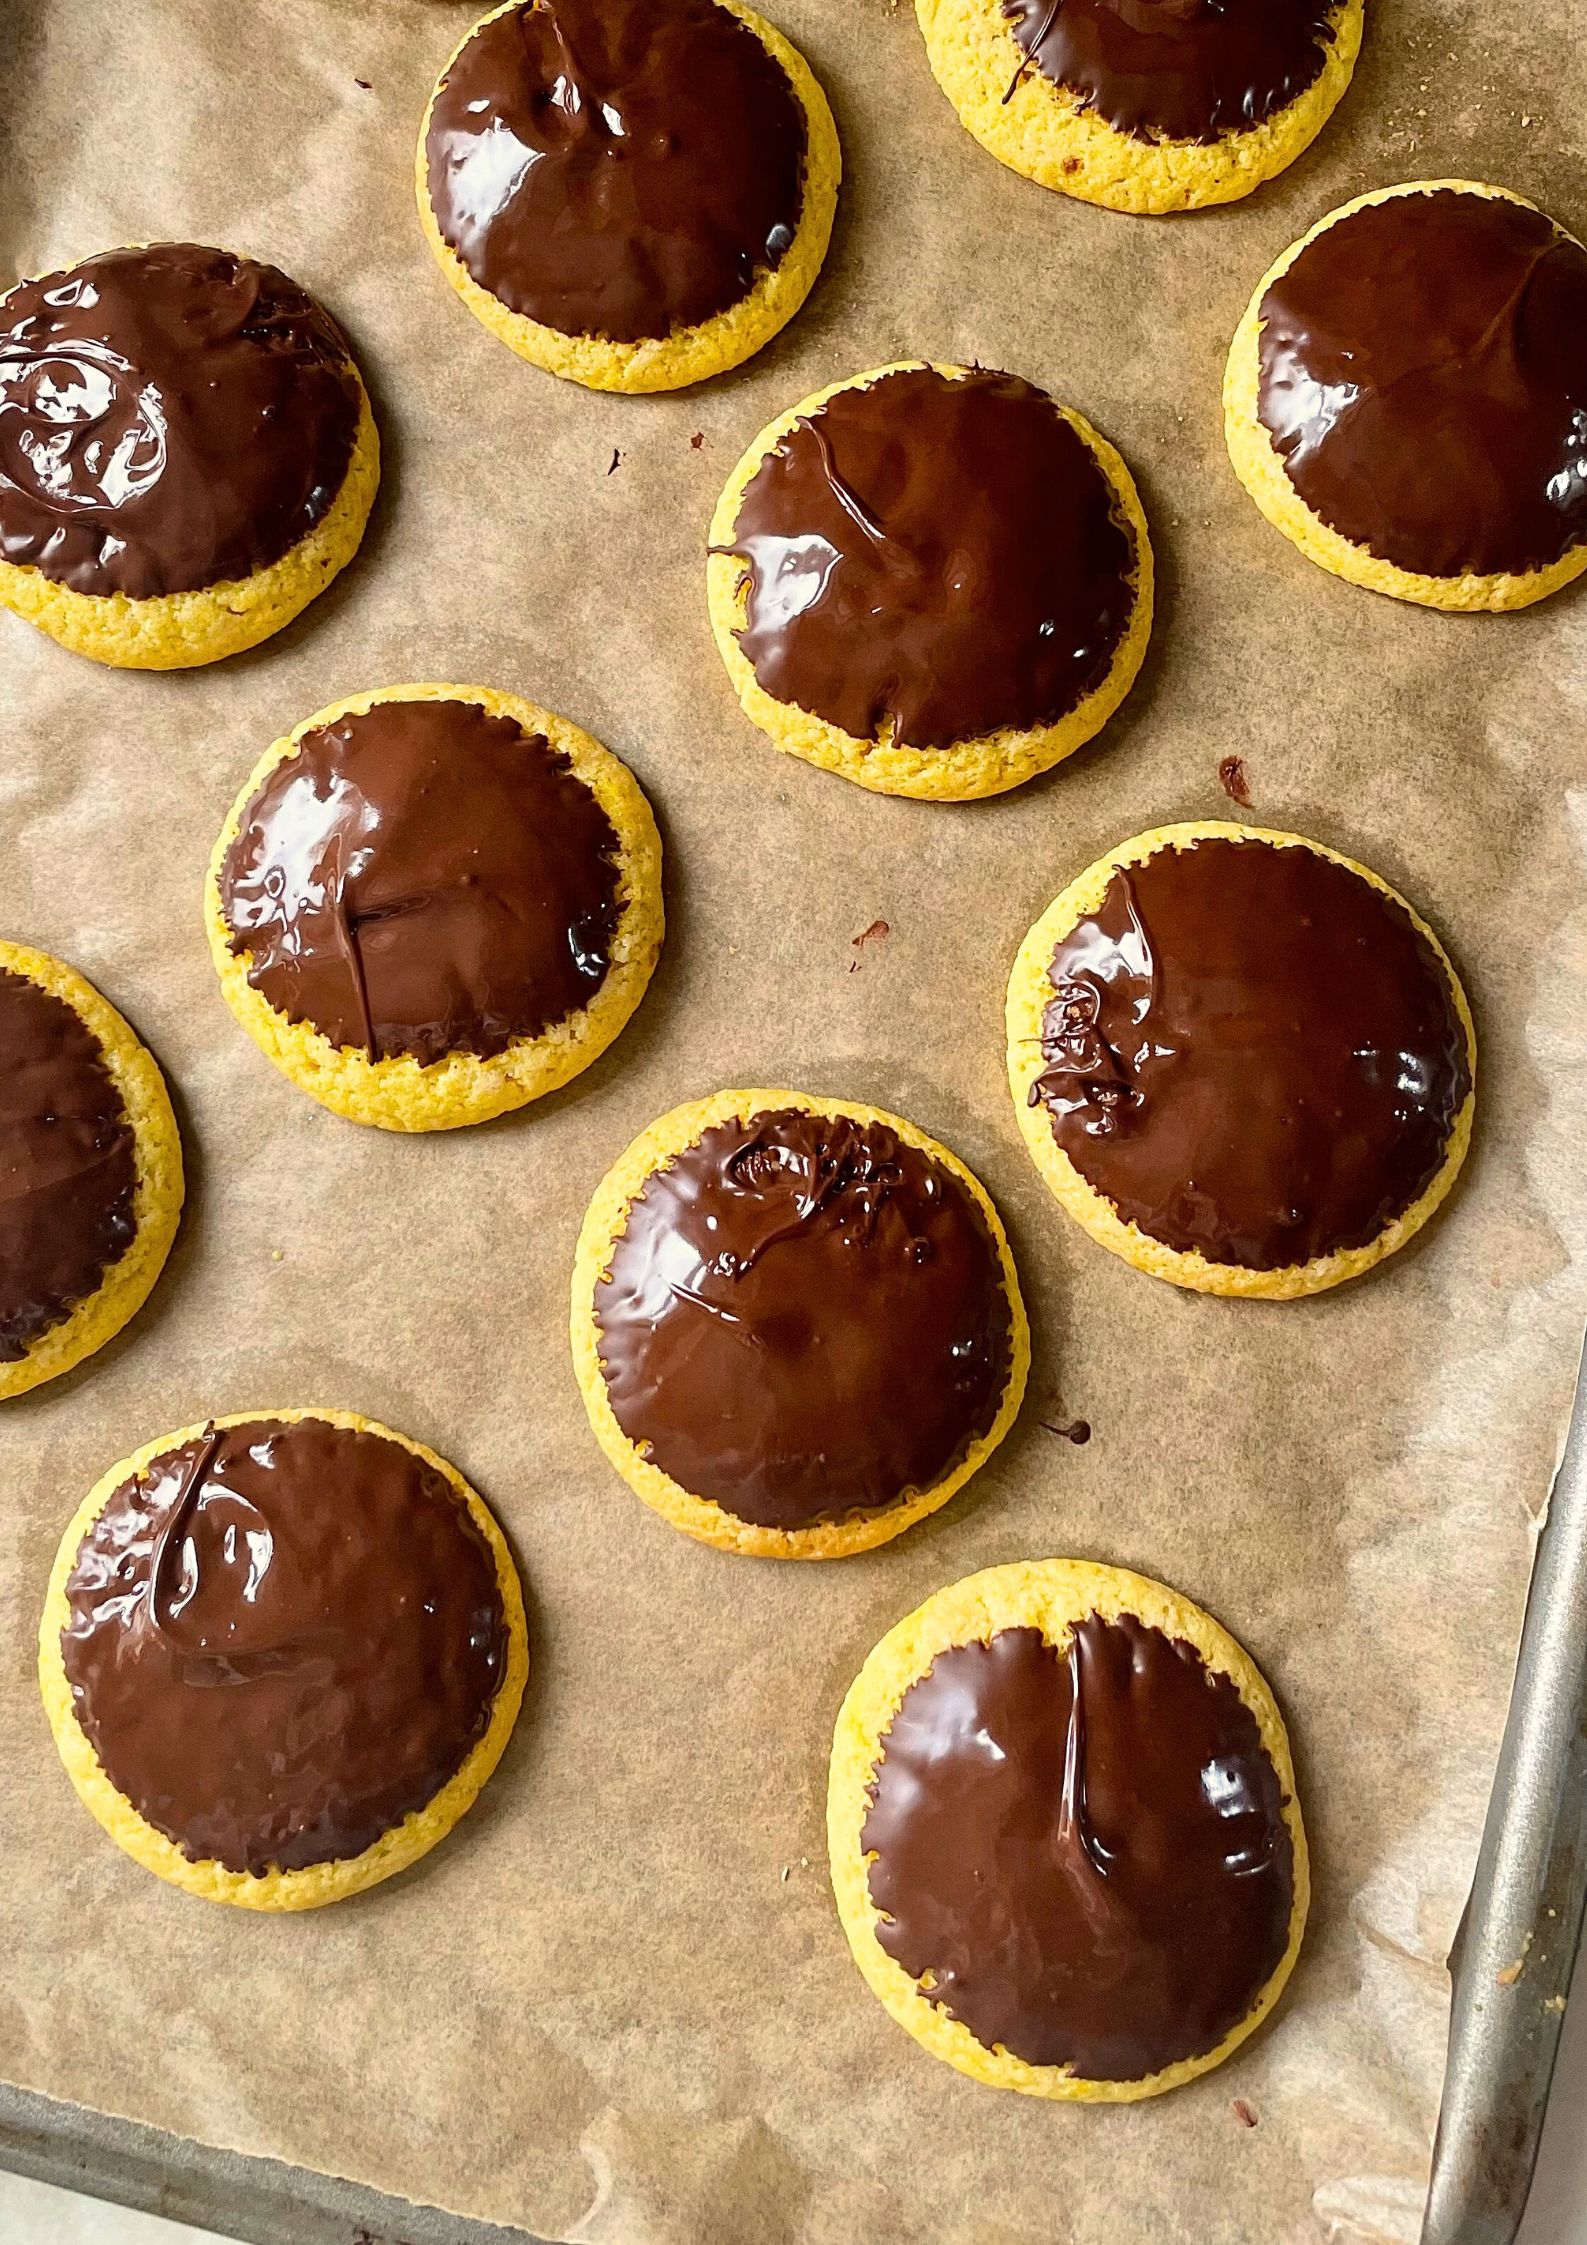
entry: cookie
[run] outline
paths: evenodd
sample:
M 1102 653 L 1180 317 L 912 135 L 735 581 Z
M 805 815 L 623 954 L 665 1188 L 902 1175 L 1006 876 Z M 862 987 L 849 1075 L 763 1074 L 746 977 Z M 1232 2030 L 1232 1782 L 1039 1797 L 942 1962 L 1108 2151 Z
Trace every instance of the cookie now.
M 60 273 L 21 282 L 0 300 L 0 601 L 73 651 L 114 667 L 164 670 L 208 663 L 256 645 L 291 621 L 355 554 L 379 481 L 379 446 L 368 398 L 345 337 L 329 314 L 284 273 L 248 258 L 187 243 L 108 250 Z
M 1281 257 L 1259 285 L 1234 338 L 1224 381 L 1225 436 L 1236 473 L 1264 515 L 1309 558 L 1344 580 L 1416 604 L 1453 611 L 1518 610 L 1552 594 L 1587 569 L 1587 250 L 1523 198 L 1483 184 L 1447 180 L 1395 187 L 1363 196 L 1332 213 Z
M 795 315 L 816 279 L 830 239 L 841 167 L 837 137 L 826 98 L 797 50 L 740 0 L 508 0 L 467 34 L 439 79 L 420 133 L 416 182 L 421 223 L 443 273 L 488 331 L 533 364 L 595 389 L 637 392 L 675 389 L 729 369 L 753 354 Z
M 1210 1616 L 1167 1586 L 1113 1567 L 1051 1559 L 998 1566 L 943 1589 L 880 1640 L 847 1695 L 835 1729 L 828 1798 L 829 1860 L 840 1919 L 870 1989 L 927 2051 L 985 2084 L 1064 2101 L 1121 2103 L 1161 2094 L 1221 2064 L 1276 2004 L 1299 1951 L 1309 1900 L 1308 1856 L 1287 1735 L 1269 1689 L 1245 1652 Z
M 1247 195 L 1290 165 L 1317 136 L 1349 84 L 1363 35 L 1363 0 L 915 0 L 932 72 L 970 133 L 1004 164 L 1041 184 L 1119 212 L 1159 214 L 1225 203 Z
M 75 1367 L 121 1330 L 142 1306 L 158 1278 L 177 1230 L 184 1194 L 181 1141 L 160 1068 L 119 1013 L 69 965 L 35 950 L 0 940 L 0 1399 L 17 1396 Z
M 583 1223 L 573 1275 L 571 1332 L 575 1367 L 592 1426 L 607 1457 L 634 1491 L 675 1527 L 726 1550 L 779 1558 L 827 1559 L 875 1547 L 946 1503 L 1000 1443 L 1018 1411 L 1029 1365 L 1028 1330 L 1008 1241 L 986 1191 L 955 1156 L 911 1124 L 870 1108 L 783 1091 L 726 1091 L 668 1113 L 631 1145 L 600 1185 Z
M 293 1410 L 217 1418 L 142 1447 L 99 1481 L 64 1534 L 52 1572 L 40 1633 L 40 1686 L 57 1747 L 79 1797 L 120 1847 L 163 1880 L 210 1899 L 271 1912 L 318 1907 L 376 1884 L 424 1856 L 468 1810 L 500 1758 L 518 1713 L 527 1671 L 527 1632 L 517 1571 L 493 1516 L 456 1470 L 425 1447 L 353 1413 Z
M 660 842 L 648 802 L 626 765 L 573 724 L 515 696 L 472 686 L 414 685 L 364 692 L 320 711 L 266 751 L 229 814 L 212 856 L 204 903 L 211 951 L 228 1005 L 255 1043 L 295 1083 L 338 1115 L 393 1130 L 432 1130 L 475 1123 L 532 1101 L 577 1076 L 611 1044 L 641 1001 L 664 937 Z
M 760 432 L 728 481 L 711 523 L 707 598 L 717 645 L 745 711 L 778 747 L 880 793 L 962 801 L 1002 792 L 1048 769 L 1093 737 L 1123 701 L 1140 667 L 1152 621 L 1152 553 L 1140 501 L 1123 459 L 1082 417 L 1014 375 L 911 361 L 862 373 L 814 394 Z
M 1008 1073 L 1022 1133 L 1049 1188 L 1091 1236 L 1139 1269 L 1196 1291 L 1248 1297 L 1297 1299 L 1360 1275 L 1415 1236 L 1448 1194 L 1467 1154 L 1475 1103 L 1476 1044 L 1466 997 L 1438 938 L 1385 881 L 1353 861 L 1299 836 L 1221 822 L 1174 825 L 1126 840 L 1070 883 L 1030 930 L 1014 963 L 1007 996 Z

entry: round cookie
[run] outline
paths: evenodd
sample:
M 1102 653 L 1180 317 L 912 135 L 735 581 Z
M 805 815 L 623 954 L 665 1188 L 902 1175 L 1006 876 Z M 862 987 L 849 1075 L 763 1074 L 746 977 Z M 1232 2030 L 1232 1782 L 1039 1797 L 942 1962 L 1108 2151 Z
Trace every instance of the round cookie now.
M 1113 447 L 1080 416 L 1014 375 L 905 360 L 821 389 L 761 431 L 729 478 L 711 522 L 707 601 L 718 648 L 745 711 L 777 747 L 879 792 L 940 800 L 968 800 L 1002 792 L 1051 767 L 1097 734 L 1125 698 L 1142 662 L 1152 620 L 1152 554 L 1144 516 L 1129 470 Z
M 266 751 L 231 810 L 212 854 L 204 901 L 211 952 L 228 1005 L 255 1043 L 293 1081 L 336 1114 L 405 1132 L 461 1126 L 519 1107 L 568 1082 L 607 1049 L 638 1006 L 659 955 L 664 929 L 660 839 L 646 798 L 626 766 L 581 729 L 525 700 L 485 688 L 424 684 L 365 691 L 320 711 Z
M 458 1471 L 421 1444 L 348 1412 L 292 1410 L 217 1418 L 146 1445 L 104 1475 L 66 1530 L 53 1568 L 40 1630 L 40 1688 L 57 1746 L 77 1794 L 116 1843 L 155 1875 L 205 1898 L 272 1912 L 319 1907 L 378 1883 L 424 1856 L 466 1812 L 495 1767 L 515 1723 L 527 1673 L 526 1623 L 517 1572 L 495 1520 Z
M 71 1369 L 113 1337 L 139 1310 L 158 1278 L 177 1230 L 185 1190 L 180 1136 L 160 1068 L 120 1014 L 71 966 L 36 950 L 0 940 L 0 1399 L 19 1395 Z
M 1247 195 L 1290 165 L 1317 136 L 1349 84 L 1362 38 L 1364 0 L 915 0 L 932 72 L 970 133 L 1004 164 L 1041 184 L 1119 212 L 1157 215 L 1225 203 Z
M 1276 2004 L 1298 1954 L 1310 1898 L 1308 1857 L 1287 1735 L 1269 1689 L 1243 1649 L 1207 1614 L 1166 1586 L 1116 1568 L 1052 1559 L 995 1567 L 942 1589 L 877 1644 L 848 1692 L 836 1724 L 828 1796 L 829 1858 L 838 1911 L 859 1969 L 888 2012 L 932 2054 L 986 2084 L 1065 2101 L 1122 2103 L 1158 2095 L 1220 2065 Z
M 1049 1188 L 1093 1238 L 1141 1270 L 1199 1292 L 1285 1300 L 1316 1293 L 1361 1274 L 1414 1237 L 1449 1193 L 1468 1150 L 1475 1104 L 1476 1044 L 1466 997 L 1438 939 L 1397 893 L 1368 869 L 1303 837 L 1219 821 L 1170 826 L 1128 839 L 1073 880 L 1033 926 L 1017 954 L 1007 993 L 1008 1072 L 1021 1132 Z
M 1233 339 L 1224 381 L 1225 433 L 1235 472 L 1264 515 L 1309 558 L 1344 580 L 1416 604 L 1452 611 L 1517 610 L 1548 596 L 1587 570 L 1587 250 L 1525 199 L 1480 183 L 1435 180 L 1377 190 L 1336 209 L 1284 254 L 1261 281 Z
M 63 272 L 20 282 L 0 301 L 0 601 L 71 650 L 115 667 L 164 670 L 208 663 L 257 644 L 293 620 L 356 552 L 379 479 L 379 445 L 365 388 L 340 327 L 316 301 L 278 269 L 228 252 L 185 243 L 104 251 Z
M 1018 1410 L 1029 1366 L 1029 1335 L 1012 1257 L 997 1213 L 981 1185 L 952 1154 L 910 1123 L 866 1107 L 778 1090 L 735 1090 L 677 1108 L 636 1139 L 599 1186 L 581 1228 L 573 1276 L 571 1336 L 576 1372 L 596 1438 L 628 1485 L 675 1527 L 726 1550 L 776 1558 L 826 1559 L 876 1547 L 945 1503 L 1002 1441 Z
M 795 315 L 815 281 L 830 239 L 842 162 L 828 101 L 799 52 L 742 0 L 509 0 L 469 31 L 439 79 L 418 138 L 417 189 L 421 225 L 443 272 L 473 314 L 523 359 L 594 389 L 639 392 L 675 389 L 724 371 L 751 356 Z

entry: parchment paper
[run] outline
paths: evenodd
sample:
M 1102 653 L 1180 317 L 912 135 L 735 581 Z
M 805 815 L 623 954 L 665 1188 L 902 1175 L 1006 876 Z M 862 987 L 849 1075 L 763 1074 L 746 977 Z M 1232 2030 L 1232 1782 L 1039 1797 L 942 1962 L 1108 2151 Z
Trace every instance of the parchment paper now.
M 1574 0 L 1375 0 L 1358 81 L 1316 150 L 1258 198 L 1220 215 L 1142 222 L 1087 209 L 1014 178 L 972 144 L 933 85 L 909 10 L 880 0 L 774 0 L 833 97 L 848 172 L 832 257 L 804 315 L 741 373 L 672 399 L 598 398 L 520 365 L 466 315 L 431 264 L 412 210 L 411 148 L 428 87 L 468 12 L 419 0 L 7 0 L 0 22 L 4 278 L 125 241 L 187 235 L 278 260 L 343 317 L 363 358 L 386 443 L 385 483 L 362 557 L 292 629 L 251 657 L 169 678 L 103 672 L 1 618 L 0 885 L 5 933 L 70 957 L 130 1014 L 167 1067 L 185 1126 L 192 1198 L 168 1275 L 132 1330 L 79 1373 L 4 1408 L 0 1615 L 0 2070 L 23 2086 L 588 2245 L 1092 2245 L 1416 2238 L 1439 2094 L 1448 2001 L 1444 1961 L 1472 1868 L 1522 1609 L 1532 1524 L 1554 1465 L 1587 1298 L 1587 939 L 1581 906 L 1587 601 L 1572 593 L 1517 619 L 1445 619 L 1374 599 L 1311 568 L 1258 517 L 1224 460 L 1217 393 L 1226 341 L 1270 258 L 1347 195 L 1395 179 L 1466 174 L 1515 186 L 1582 231 L 1587 62 Z M 1318 1891 L 1302 1964 L 1272 2028 L 1210 2080 L 1132 2111 L 1069 2110 L 989 2092 L 925 2058 L 880 2011 L 850 1963 L 829 1896 L 821 1840 L 826 1748 L 840 1696 L 874 1638 L 932 1589 L 980 1565 L 1066 1552 L 1160 1573 L 1223 1617 L 1266 1669 L 1293 1720 Z M 516 1543 L 531 1598 L 535 1677 L 514 1744 L 476 1811 L 422 1867 L 363 1900 L 282 1922 L 207 1907 L 156 1884 L 98 1834 L 58 1768 L 34 1687 L 32 1637 L 57 1534 L 95 1475 L 139 1442 L 209 1413 L 314 1401 L 360 1408 L 436 1445 L 477 1482 Z M 1432 1232 L 1370 1280 L 1301 1307 L 1183 1297 L 1101 1253 L 1050 1202 L 1018 1142 L 1001 1066 L 1001 993 L 1017 939 L 1059 886 L 1111 842 L 1162 819 L 1225 813 L 1218 759 L 1244 756 L 1257 817 L 1353 851 L 1402 887 L 1448 940 L 1474 998 L 1484 1059 L 1477 1150 Z M 949 1511 L 873 1557 L 806 1569 L 722 1557 L 666 1529 L 607 1469 L 585 1424 L 564 1338 L 566 1285 L 581 1209 L 611 1158 L 659 1111 L 726 1083 L 783 1082 L 890 1105 L 944 1137 L 985 1179 L 1008 1220 L 1038 1335 L 1031 1399 L 1018 1430 Z M 410 1142 L 340 1123 L 286 1084 L 232 1025 L 206 960 L 198 895 L 212 835 L 261 746 L 334 696 L 415 677 L 492 683 L 543 699 L 610 742 L 653 794 L 668 849 L 670 941 L 650 997 L 612 1053 L 567 1092 L 502 1125 Z M 1122 447 L 1143 486 L 1164 592 L 1145 677 L 1102 741 L 1047 780 L 983 808 L 876 800 L 776 754 L 739 714 L 708 636 L 704 531 L 721 480 L 756 427 L 824 381 L 910 352 L 1013 368 L 1083 409 Z M 1037 1422 L 1075 1414 L 1096 1430 L 1076 1449 Z

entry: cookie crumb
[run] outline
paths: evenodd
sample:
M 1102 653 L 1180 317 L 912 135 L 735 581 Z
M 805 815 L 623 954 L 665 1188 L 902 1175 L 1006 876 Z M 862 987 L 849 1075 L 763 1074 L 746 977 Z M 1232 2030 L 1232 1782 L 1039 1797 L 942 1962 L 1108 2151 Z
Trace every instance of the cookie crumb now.
M 1495 1975 L 1496 1983 L 1501 1986 L 1508 1987 L 1517 1983 L 1524 1968 L 1524 1959 L 1518 1959 L 1499 1969 Z
M 1253 806 L 1244 759 L 1237 755 L 1227 755 L 1218 764 L 1219 782 L 1227 796 L 1240 807 L 1249 809 Z
M 702 448 L 705 440 L 703 431 L 695 431 L 690 438 L 690 448 L 697 451 Z
M 891 933 L 890 924 L 883 919 L 877 918 L 864 930 L 851 940 L 854 950 L 862 950 L 869 942 L 883 940 Z
M 1547 2011 L 1556 2015 L 1563 2014 L 1566 2008 L 1566 1999 L 1564 1995 L 1557 1993 L 1545 1999 L 1543 2008 Z
M 619 465 L 622 456 L 619 449 L 614 446 L 610 462 L 606 472 L 608 477 L 615 472 Z
M 809 1865 L 809 1861 L 808 1857 L 802 1855 L 799 1859 L 801 1869 L 808 1869 Z
M 1077 1446 L 1082 1446 L 1090 1441 L 1092 1430 L 1090 1424 L 1081 1417 L 1069 1422 L 1056 1422 L 1043 1419 L 1037 1422 L 1043 1429 Z
M 1254 2129 L 1258 2124 L 1258 2116 L 1248 2101 L 1242 2098 L 1234 2098 L 1232 2108 L 1235 2117 L 1241 2126 L 1248 2129 Z
M 284 1261 L 284 1251 L 278 1248 L 272 1251 L 272 1261 L 278 1263 Z
M 780 1882 L 785 1883 L 790 1879 L 790 1866 L 786 1865 L 782 1867 L 780 1874 Z

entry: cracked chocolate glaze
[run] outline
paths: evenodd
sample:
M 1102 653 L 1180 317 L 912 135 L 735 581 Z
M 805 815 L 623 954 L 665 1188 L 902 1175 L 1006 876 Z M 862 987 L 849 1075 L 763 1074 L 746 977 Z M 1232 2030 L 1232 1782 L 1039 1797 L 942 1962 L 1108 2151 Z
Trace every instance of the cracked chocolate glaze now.
M 977 370 L 955 378 L 921 366 L 895 371 L 864 387 L 839 390 L 777 442 L 745 487 L 728 552 L 742 560 L 748 607 L 737 640 L 765 692 L 868 741 L 886 725 L 909 747 L 941 748 L 1006 728 L 1025 730 L 1055 723 L 1105 680 L 1137 600 L 1135 543 L 1106 474 L 1089 446 L 1046 394 L 1015 376 Z
M 1147 143 L 1161 137 L 1207 145 L 1259 125 L 1306 93 L 1320 75 L 1337 30 L 1340 0 L 1002 0 L 1002 8 L 1023 59 L 1005 97 L 1007 102 L 1032 67 L 1116 130 Z
M 727 311 L 749 293 L 760 271 L 777 267 L 796 235 L 802 209 L 806 140 L 805 115 L 786 73 L 755 33 L 716 0 L 533 0 L 481 25 L 449 68 L 436 95 L 425 142 L 429 195 L 440 232 L 478 284 L 514 313 L 561 332 L 623 342 L 661 339 Z
M 1035 1627 L 1017 1627 L 941 1652 L 906 1692 L 883 1742 L 861 1839 L 881 1946 L 982 2044 L 1041 2066 L 1069 2065 L 1083 2079 L 1135 2081 L 1212 2050 L 1249 2015 L 1287 1950 L 1295 1868 L 1280 1782 L 1252 1715 L 1228 1677 L 1209 1671 L 1194 1648 L 1125 1615 L 1109 1622 L 1094 1613 L 1078 1622 L 1066 1652 L 1056 1651 Z
M 80 593 L 151 598 L 245 578 L 279 560 L 325 517 L 346 476 L 361 415 L 361 390 L 346 340 L 328 313 L 277 268 L 188 243 L 105 251 L 66 271 L 19 284 L 0 303 L 0 556 Z
M 91 1295 L 134 1241 L 137 1168 L 133 1131 L 97 1040 L 68 1003 L 25 976 L 0 968 L 0 1362 L 15 1362 Z
M 1512 201 L 1445 189 L 1390 197 L 1327 226 L 1265 292 L 1261 305 L 1258 412 L 1299 498 L 1341 537 L 1405 571 L 1437 577 L 1530 572 L 1555 564 L 1587 535 L 1587 252 L 1542 213 Z
M 206 1432 L 159 1457 L 112 1495 L 81 1543 L 69 1576 L 62 1654 L 77 1719 L 116 1790 L 189 1858 L 256 1875 L 354 1857 L 436 1795 L 484 1732 L 507 1665 L 507 1627 L 492 1553 L 453 1487 L 437 1470 L 391 1439 L 310 1419 L 292 1423 L 262 1419 Z
M 682 1488 L 753 1525 L 794 1530 L 886 1508 L 941 1481 L 994 1424 L 1012 1365 L 1012 1320 L 998 1249 L 978 1203 L 954 1174 L 885 1125 L 783 1109 L 717 1125 L 645 1181 L 594 1295 L 602 1364 L 611 1405 L 623 1433 Z
M 1352 871 L 1307 847 L 1210 837 L 1115 871 L 1100 905 L 1058 942 L 1048 974 L 1054 995 L 1042 1018 L 1043 1069 L 1029 1097 L 1046 1107 L 1057 1143 L 1086 1181 L 1150 1238 L 1213 1262 L 1269 1271 L 1368 1244 L 1418 1200 L 1444 1164 L 1454 1123 L 1472 1087 L 1466 1037 L 1447 970 L 1402 906 Z
M 487 1058 L 562 1021 L 589 1004 L 605 981 L 620 910 L 617 833 L 593 793 L 545 738 L 465 700 L 385 701 L 312 732 L 269 775 L 252 799 L 222 863 L 219 894 L 234 953 L 249 955 L 248 979 L 277 1012 L 375 1060 L 409 1056 L 427 1065 L 460 1050 Z

